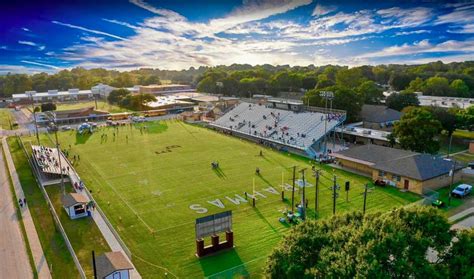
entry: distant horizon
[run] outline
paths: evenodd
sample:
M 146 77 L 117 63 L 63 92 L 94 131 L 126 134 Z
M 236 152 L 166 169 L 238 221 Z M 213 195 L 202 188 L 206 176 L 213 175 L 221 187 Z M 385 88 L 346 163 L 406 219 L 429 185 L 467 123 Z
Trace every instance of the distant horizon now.
M 252 67 L 257 67 L 267 65 L 274 67 L 287 67 L 291 68 L 298 67 L 304 68 L 311 67 L 316 67 L 314 68 L 331 66 L 342 67 L 354 68 L 366 66 L 374 67 L 381 66 L 385 66 L 387 67 L 391 65 L 402 66 L 412 66 L 425 65 L 427 64 L 441 62 L 446 65 L 453 63 L 465 63 L 474 62 L 474 57 L 472 60 L 458 61 L 454 61 L 446 63 L 440 60 L 425 62 L 426 63 L 408 64 L 399 64 L 395 63 L 385 64 L 376 64 L 372 65 L 368 64 L 351 66 L 347 65 L 332 64 L 318 65 L 311 64 L 307 65 L 297 65 L 279 64 L 275 65 L 269 64 L 258 64 L 254 65 L 250 64 L 233 63 L 228 65 L 224 65 L 204 66 L 202 65 L 197 67 L 191 66 L 187 68 L 179 69 L 165 69 L 154 67 L 141 67 L 139 68 L 122 70 L 118 69 L 109 69 L 102 67 L 87 68 L 80 66 L 74 66 L 76 67 L 57 69 L 48 71 L 30 72 L 0 72 L 0 76 L 4 76 L 10 74 L 23 74 L 32 75 L 41 73 L 45 73 L 50 75 L 55 74 L 63 70 L 71 71 L 75 68 L 82 68 L 86 70 L 91 70 L 102 69 L 110 71 L 129 72 L 143 70 L 175 71 L 187 71 L 193 68 L 196 70 L 201 67 L 209 68 L 224 67 L 229 67 L 233 65 L 248 65 Z
M 123 0 L 119 1 L 85 1 L 69 3 L 58 1 L 36 1 L 17 3 L 0 3 L 0 75 L 11 73 L 52 73 L 77 67 L 126 71 L 148 68 L 164 70 L 186 70 L 190 68 L 224 66 L 235 64 L 264 65 L 315 66 L 334 65 L 351 67 L 366 65 L 416 65 L 439 61 L 446 63 L 474 60 L 474 1 L 412 1 L 408 2 L 386 1 L 382 3 L 363 3 L 348 1 L 278 0 L 183 1 L 164 1 Z

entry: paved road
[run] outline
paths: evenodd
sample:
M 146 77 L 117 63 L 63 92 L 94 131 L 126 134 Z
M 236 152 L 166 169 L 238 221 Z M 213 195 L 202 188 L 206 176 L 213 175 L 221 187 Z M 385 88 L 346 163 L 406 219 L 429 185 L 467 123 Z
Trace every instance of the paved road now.
M 15 206 L 16 206 L 10 187 L 9 178 L 2 152 L 0 150 L 0 234 L 0 257 L 1 261 L 0 266 L 0 278 L 33 278 L 33 273 L 30 264 L 25 243 L 20 228 L 20 222 L 18 218 Z
M 35 266 L 33 267 L 36 269 L 39 279 L 47 279 L 51 278 L 50 270 L 47 262 L 34 224 L 28 207 L 24 206 L 20 211 L 28 240 L 30 249 L 32 254 Z M 10 175 L 12 179 L 13 185 L 14 190 L 17 197 L 24 197 L 24 193 L 19 180 L 12 157 L 10 153 L 6 138 L 2 138 L 2 146 L 6 159 L 6 163 L 10 171 Z M 0 278 L 4 278 L 0 274 Z M 10 278 L 16 278 L 15 276 Z M 0 257 L 0 261 L 2 260 Z

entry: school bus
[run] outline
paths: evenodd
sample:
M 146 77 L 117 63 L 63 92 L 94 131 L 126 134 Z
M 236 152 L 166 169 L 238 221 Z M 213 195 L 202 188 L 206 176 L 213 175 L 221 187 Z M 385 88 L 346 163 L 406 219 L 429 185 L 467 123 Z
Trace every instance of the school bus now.
M 128 119 L 131 114 L 132 113 L 125 112 L 124 113 L 120 113 L 110 114 L 110 116 L 106 119 L 109 120 L 115 121 L 120 120 L 124 120 Z
M 152 117 L 165 115 L 167 114 L 167 110 L 165 109 L 161 109 L 157 110 L 153 110 L 143 111 L 143 115 L 146 117 Z

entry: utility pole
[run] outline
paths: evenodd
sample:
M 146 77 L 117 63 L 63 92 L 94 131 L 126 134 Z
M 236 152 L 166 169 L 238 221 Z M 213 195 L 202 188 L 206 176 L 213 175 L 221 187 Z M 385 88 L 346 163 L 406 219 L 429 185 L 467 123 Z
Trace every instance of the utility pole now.
M 292 212 L 294 212 L 294 200 L 295 184 L 295 180 L 296 170 L 296 166 L 293 166 L 293 171 L 292 188 L 292 198 L 291 202 L 292 208 Z
M 368 183 L 365 184 L 364 197 L 363 210 L 363 214 L 365 214 L 366 210 L 366 203 L 367 197 Z
M 325 99 L 325 110 L 324 115 L 325 113 L 324 132 L 324 154 L 326 157 L 327 153 L 327 131 L 328 113 L 328 100 L 331 100 L 331 107 L 332 105 L 332 100 L 334 96 L 334 93 L 331 91 L 321 91 L 319 95 Z
M 452 139 L 452 133 L 449 140 L 448 152 L 447 154 L 447 158 L 450 158 L 451 149 Z
M 452 189 L 454 182 L 454 178 L 456 165 L 456 161 L 454 159 L 453 161 L 453 166 L 451 171 L 450 172 L 451 178 L 451 182 L 449 190 L 448 205 L 449 206 L 451 205 Z
M 60 171 L 60 175 L 61 189 L 64 196 L 65 194 L 65 188 L 63 176 L 63 172 L 61 160 L 61 156 L 60 145 L 58 139 L 57 133 L 58 129 L 58 127 L 55 122 L 54 124 L 54 128 L 56 144 L 56 147 L 58 155 L 58 162 Z
M 38 144 L 39 145 L 40 145 L 40 141 L 39 136 L 37 122 L 35 109 L 34 105 L 33 92 L 29 92 L 28 94 L 29 94 L 32 107 L 33 117 L 34 119 L 35 131 Z
M 285 195 L 284 186 L 284 173 L 282 170 L 282 175 L 281 190 L 281 198 L 283 202 L 285 200 L 285 196 L 284 193 Z
M 316 170 L 315 173 L 315 179 L 316 177 L 315 186 L 315 217 L 316 219 L 319 203 L 318 205 L 319 191 L 319 170 Z
M 305 190 L 306 186 L 305 177 L 305 172 L 306 168 L 303 169 L 299 171 L 303 174 L 302 175 L 303 186 L 302 199 L 303 210 L 302 213 L 303 213 L 301 217 L 302 217 L 303 220 L 305 220 L 306 212 L 306 205 L 307 207 L 306 201 Z
M 336 189 L 337 189 L 336 176 L 334 175 L 333 192 L 333 215 L 335 215 L 336 211 L 336 194 L 337 196 Z
M 92 259 L 93 267 L 94 277 L 92 278 L 97 279 L 96 261 L 95 258 L 95 252 L 96 251 L 92 250 Z

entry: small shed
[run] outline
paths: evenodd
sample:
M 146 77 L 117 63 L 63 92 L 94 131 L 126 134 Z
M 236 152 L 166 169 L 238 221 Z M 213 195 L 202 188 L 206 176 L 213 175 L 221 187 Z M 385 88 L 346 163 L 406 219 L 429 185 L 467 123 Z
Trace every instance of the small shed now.
M 97 279 L 114 279 L 118 278 L 123 279 L 127 279 L 131 278 L 130 270 L 133 270 L 133 265 L 129 261 L 123 254 L 122 252 L 119 251 L 115 252 L 109 252 L 99 256 L 96 259 L 96 263 Z
M 76 193 L 66 193 L 62 198 L 63 206 L 66 211 L 70 217 L 71 219 L 75 219 L 87 216 L 88 214 L 87 209 L 87 205 L 88 201 L 86 197 L 84 195 Z

